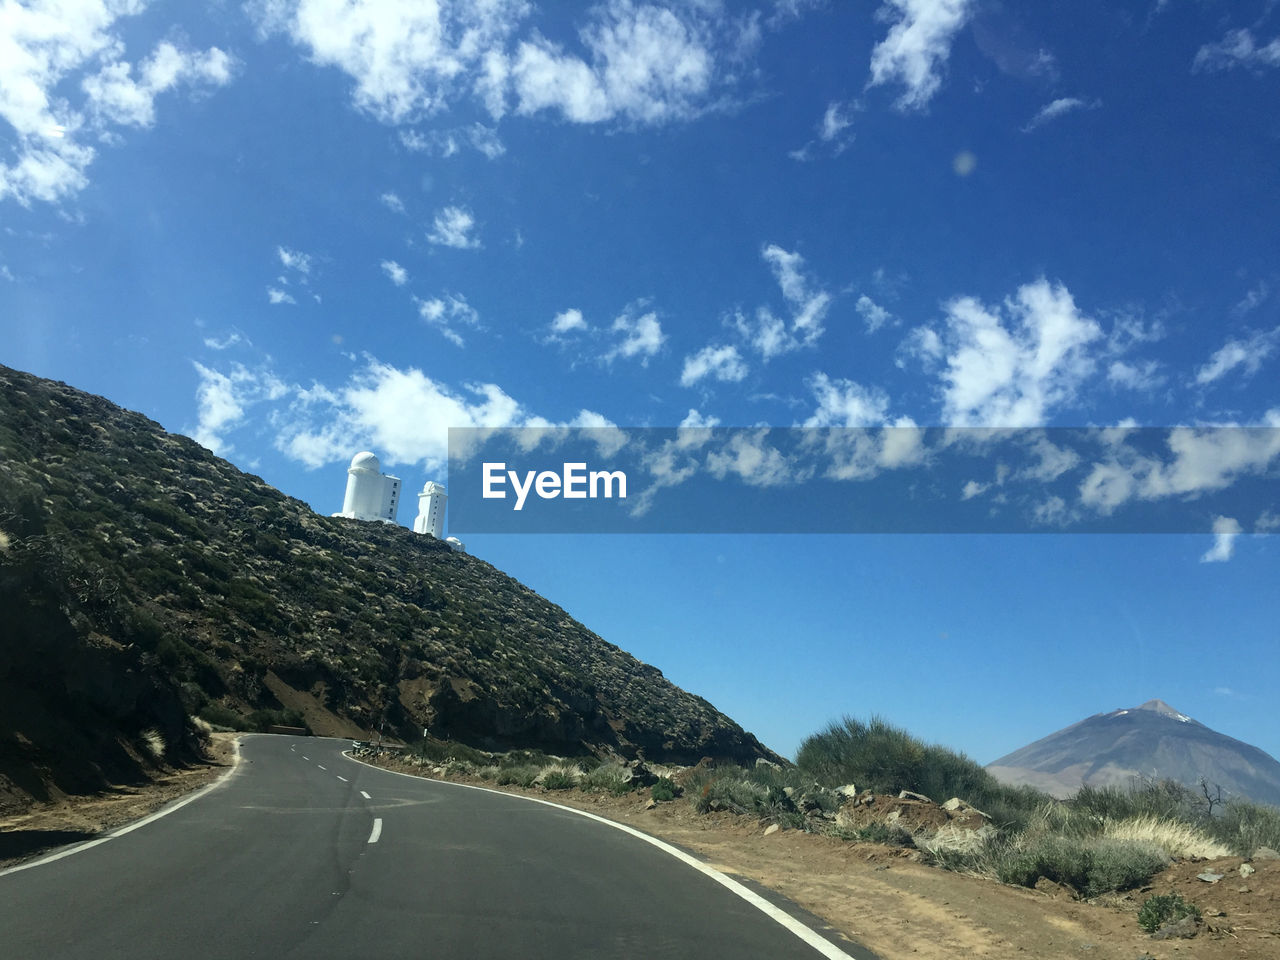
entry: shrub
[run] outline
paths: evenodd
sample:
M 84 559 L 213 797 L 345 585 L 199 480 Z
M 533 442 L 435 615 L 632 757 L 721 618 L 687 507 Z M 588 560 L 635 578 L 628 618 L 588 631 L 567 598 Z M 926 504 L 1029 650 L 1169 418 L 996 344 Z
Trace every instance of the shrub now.
M 1221 816 L 1214 817 L 1205 824 L 1205 829 L 1239 856 L 1251 856 L 1261 845 L 1280 850 L 1280 808 L 1236 800 L 1227 803 Z
M 616 795 L 626 794 L 633 787 L 631 771 L 615 760 L 600 765 L 583 776 L 579 785 L 583 791 L 607 792 Z
M 540 772 L 540 768 L 531 764 L 527 765 L 500 767 L 496 780 L 498 785 L 515 785 L 523 787 L 529 787 L 533 786 Z
M 665 777 L 661 777 L 651 786 L 651 796 L 653 800 L 661 802 L 673 801 L 680 795 L 681 791 L 672 779 Z
M 569 789 L 577 785 L 578 779 L 577 773 L 574 769 L 562 766 L 553 766 L 542 770 L 541 777 L 542 785 L 549 790 L 560 790 Z
M 1085 840 L 1049 834 L 1012 843 L 995 858 L 995 873 L 1002 882 L 1031 887 L 1042 877 L 1057 883 L 1068 885 L 1086 897 L 1093 897 L 1106 892 L 1130 889 L 1146 882 L 1168 862 L 1164 852 L 1148 844 L 1118 840 Z
M 1143 815 L 1135 818 L 1119 821 L 1106 820 L 1103 826 L 1103 835 L 1111 839 L 1141 842 L 1160 848 L 1169 856 L 1187 858 L 1191 857 L 1212 858 L 1229 856 L 1231 851 L 1226 845 L 1207 836 L 1194 826 L 1184 821 L 1158 818 L 1152 815 Z
M 142 734 L 142 738 L 147 751 L 153 759 L 158 760 L 162 759 L 166 750 L 166 744 L 163 736 L 155 727 L 147 730 Z
M 1165 895 L 1155 895 L 1146 899 L 1139 909 L 1137 917 L 1139 926 L 1148 933 L 1154 933 L 1167 922 L 1175 922 L 1185 917 L 1193 917 L 1198 924 L 1202 917 L 1199 907 L 1185 901 L 1180 895 L 1172 893 Z
M 215 726 L 232 730 L 238 730 L 245 729 L 245 718 L 235 711 L 216 703 L 208 703 L 199 712 L 199 717 Z

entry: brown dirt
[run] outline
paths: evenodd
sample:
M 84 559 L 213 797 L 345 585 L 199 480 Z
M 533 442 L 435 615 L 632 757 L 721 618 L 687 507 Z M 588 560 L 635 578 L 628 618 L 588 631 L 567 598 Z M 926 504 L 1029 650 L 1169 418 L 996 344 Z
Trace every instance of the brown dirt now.
M 92 839 L 151 813 L 170 802 L 215 780 L 234 762 L 234 742 L 240 734 L 214 733 L 210 745 L 208 762 L 174 770 L 148 784 L 115 787 L 106 793 L 88 796 L 62 796 L 51 802 L 37 804 L 22 814 L 0 818 L 0 869 L 37 857 L 55 847 Z
M 914 851 L 784 830 L 765 835 L 764 824 L 727 813 L 697 814 L 684 799 L 650 808 L 635 795 L 617 797 L 510 787 L 495 789 L 548 799 L 630 825 L 700 855 L 722 872 L 755 881 L 779 893 L 887 960 L 952 960 L 960 955 L 985 960 L 1137 960 L 1145 955 L 1160 960 L 1280 960 L 1280 861 L 1254 861 L 1255 873 L 1246 879 L 1239 875 L 1240 858 L 1177 863 L 1156 877 L 1148 888 L 1091 902 L 1077 901 L 1055 884 L 1032 890 L 950 872 L 920 864 Z M 1201 908 L 1206 919 L 1195 939 L 1155 941 L 1138 927 L 1135 914 L 1148 895 L 1176 891 Z M 1194 878 L 1208 869 L 1225 876 L 1213 885 Z M 421 769 L 389 760 L 385 765 L 404 772 L 421 773 Z M 445 779 L 493 787 L 492 783 L 449 775 Z

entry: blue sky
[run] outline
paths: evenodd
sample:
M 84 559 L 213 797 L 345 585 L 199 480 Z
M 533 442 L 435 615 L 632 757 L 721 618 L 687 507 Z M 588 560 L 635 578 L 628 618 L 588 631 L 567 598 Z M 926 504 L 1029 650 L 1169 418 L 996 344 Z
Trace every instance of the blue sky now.
M 7 2 L 0 10 L 0 361 L 107 396 L 197 440 L 325 514 L 340 509 L 347 460 L 369 448 L 407 485 L 400 522 L 412 523 L 414 490 L 444 473 L 448 427 L 501 426 L 1279 426 L 1280 269 L 1277 265 L 1280 20 L 1271 3 L 1188 0 L 1015 4 L 984 0 L 644 4 L 305 2 L 191 5 L 69 0 L 59 4 Z M 1160 697 L 1209 725 L 1280 755 L 1280 726 L 1265 691 L 1278 689 L 1276 587 L 1280 556 L 1269 530 L 1279 503 L 1195 535 L 843 536 L 473 536 L 467 546 L 790 754 L 803 736 L 842 714 L 879 714 L 986 762 L 1086 715 Z M 1274 477 L 1280 451 L 1263 446 L 1216 473 Z M 1193 501 L 1210 485 L 1198 468 L 1185 485 L 1158 494 Z

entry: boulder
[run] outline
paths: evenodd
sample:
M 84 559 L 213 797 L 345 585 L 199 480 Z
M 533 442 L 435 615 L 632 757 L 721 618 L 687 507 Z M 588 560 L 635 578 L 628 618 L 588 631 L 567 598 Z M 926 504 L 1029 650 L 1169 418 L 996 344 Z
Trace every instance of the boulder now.
M 858 793 L 856 786 L 851 783 L 836 788 L 834 792 L 843 799 L 856 800 Z
M 1194 938 L 1198 931 L 1198 925 L 1196 919 L 1190 915 L 1175 921 L 1167 922 L 1151 935 L 1153 940 L 1165 940 L 1179 938 Z
M 902 790 L 899 794 L 899 799 L 909 799 L 927 803 L 932 803 L 931 799 L 922 794 L 906 790 Z
M 1242 877 L 1247 877 L 1251 875 L 1255 872 L 1255 868 L 1250 863 L 1243 863 L 1239 868 L 1239 872 Z
M 1267 846 L 1261 846 L 1255 850 L 1251 859 L 1258 860 L 1280 860 L 1280 853 L 1273 849 Z

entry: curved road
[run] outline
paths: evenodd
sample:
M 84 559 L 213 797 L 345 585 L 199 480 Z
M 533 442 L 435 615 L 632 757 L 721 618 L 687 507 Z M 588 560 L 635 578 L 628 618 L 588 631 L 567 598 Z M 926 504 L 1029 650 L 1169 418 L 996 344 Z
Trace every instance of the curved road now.
M 807 930 L 791 930 L 705 874 L 632 835 L 563 809 L 510 796 L 389 773 L 341 756 L 350 741 L 276 736 L 244 737 L 240 765 L 223 783 L 176 811 L 71 855 L 0 874 L 0 953 L 8 960 L 142 960 L 146 958 L 270 958 L 274 960 L 407 960 L 411 958 L 652 958 L 667 957 L 790 960 L 869 955 L 846 944 L 841 950 Z

